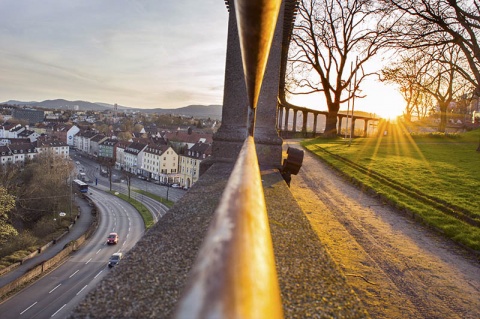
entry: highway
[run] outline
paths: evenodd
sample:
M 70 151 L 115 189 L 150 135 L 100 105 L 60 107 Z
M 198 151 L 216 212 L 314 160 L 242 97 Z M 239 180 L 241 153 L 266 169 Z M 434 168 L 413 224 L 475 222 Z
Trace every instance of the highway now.
M 109 190 L 109 183 L 107 178 L 100 176 L 100 168 L 99 164 L 90 159 L 73 152 L 71 156 L 75 163 L 78 171 L 84 172 L 91 181 L 88 196 L 96 205 L 99 216 L 99 225 L 93 236 L 80 248 L 55 269 L 31 285 L 0 304 L 0 315 L 1 319 L 16 318 L 65 318 L 95 285 L 105 276 L 116 268 L 111 269 L 106 265 L 112 253 L 121 252 L 125 255 L 143 235 L 145 230 L 144 223 L 141 217 L 133 207 L 117 197 L 105 192 Z M 158 222 L 168 209 L 165 205 L 133 190 L 138 189 L 164 197 L 172 201 L 176 201 L 184 195 L 185 191 L 155 184 L 132 177 L 131 197 L 144 204 L 154 217 L 154 221 Z M 111 232 L 118 232 L 120 241 L 115 245 L 106 245 L 107 235 Z M 117 191 L 123 194 L 128 194 L 127 186 L 125 182 L 112 184 L 112 190 Z M 121 178 L 121 172 L 115 171 L 116 177 Z
M 0 306 L 1 319 L 14 318 L 64 318 L 91 289 L 105 276 L 111 271 L 116 271 L 115 267 L 110 270 L 107 265 L 110 256 L 116 252 L 127 253 L 144 234 L 144 224 L 142 218 L 132 206 L 114 196 L 91 188 L 88 196 L 97 204 L 100 220 L 98 228 L 92 237 L 78 251 L 73 254 L 62 264 L 50 273 L 4 302 Z M 118 232 L 120 241 L 115 245 L 106 245 L 106 238 L 109 232 Z

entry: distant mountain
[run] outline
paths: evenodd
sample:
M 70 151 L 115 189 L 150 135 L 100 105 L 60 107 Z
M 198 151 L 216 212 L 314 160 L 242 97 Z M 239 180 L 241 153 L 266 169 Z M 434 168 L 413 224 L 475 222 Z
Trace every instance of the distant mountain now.
M 46 100 L 41 102 L 33 101 L 28 102 L 12 100 L 5 102 L 5 104 L 24 106 L 44 108 L 58 109 L 62 110 L 73 109 L 78 106 L 78 110 L 84 111 L 89 110 L 101 111 L 114 108 L 113 106 L 109 107 L 105 104 L 94 103 L 85 101 L 70 101 L 62 99 L 56 99 L 54 100 Z
M 142 109 L 138 111 L 148 113 L 167 114 L 171 114 L 187 116 L 191 116 L 197 118 L 208 118 L 221 120 L 222 106 L 220 105 L 190 105 L 188 106 L 175 109 L 162 109 L 158 108 L 154 109 Z
M 129 112 L 136 112 L 179 115 L 190 116 L 197 118 L 202 118 L 221 119 L 222 107 L 221 105 L 191 105 L 175 109 L 164 109 L 160 108 L 150 109 L 136 108 L 117 105 L 118 110 Z M 67 110 L 77 109 L 81 111 L 86 111 L 90 110 L 95 111 L 113 110 L 114 105 L 100 102 L 76 101 L 70 101 L 62 99 L 56 99 L 54 100 L 46 100 L 41 102 L 33 101 L 26 102 L 22 101 L 12 100 L 2 103 L 4 104 L 52 109 Z

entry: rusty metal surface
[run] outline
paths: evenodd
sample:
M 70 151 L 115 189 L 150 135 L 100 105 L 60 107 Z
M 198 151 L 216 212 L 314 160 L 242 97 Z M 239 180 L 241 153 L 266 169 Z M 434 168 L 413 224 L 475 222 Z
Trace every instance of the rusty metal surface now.
M 191 272 L 186 289 L 176 313 L 176 318 L 283 318 L 283 313 L 276 271 L 272 244 L 259 168 L 252 137 L 247 137 L 217 209 L 206 239 Z

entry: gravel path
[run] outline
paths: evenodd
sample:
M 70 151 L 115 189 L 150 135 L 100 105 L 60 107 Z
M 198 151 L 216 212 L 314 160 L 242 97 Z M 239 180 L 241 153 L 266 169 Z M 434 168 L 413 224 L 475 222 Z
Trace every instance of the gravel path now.
M 419 225 L 411 218 L 385 205 L 378 199 L 372 197 L 347 183 L 334 171 L 305 150 L 305 156 L 302 168 L 297 176 L 292 176 L 291 190 L 320 238 L 373 318 L 480 318 L 480 265 L 479 256 L 464 250 L 455 244 L 423 226 Z M 300 147 L 296 141 L 286 141 L 287 146 Z

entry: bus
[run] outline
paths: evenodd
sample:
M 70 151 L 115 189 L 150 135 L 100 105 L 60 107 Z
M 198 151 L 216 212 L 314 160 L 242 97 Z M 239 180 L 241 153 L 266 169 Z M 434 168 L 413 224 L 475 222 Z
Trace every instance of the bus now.
M 76 186 L 77 189 L 82 193 L 87 193 L 88 191 L 88 184 L 78 179 L 76 179 L 73 181 Z

